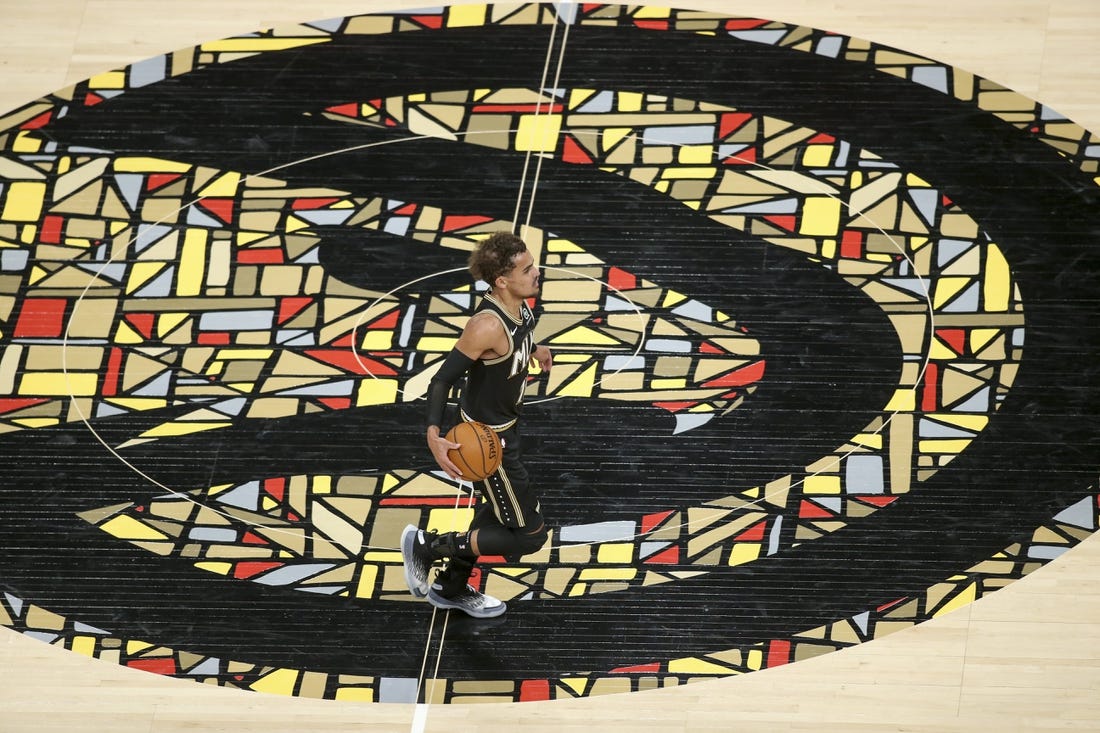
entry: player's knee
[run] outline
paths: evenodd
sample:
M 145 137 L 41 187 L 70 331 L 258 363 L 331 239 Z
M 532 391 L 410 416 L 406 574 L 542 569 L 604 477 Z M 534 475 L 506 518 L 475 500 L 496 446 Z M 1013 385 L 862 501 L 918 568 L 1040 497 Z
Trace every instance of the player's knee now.
M 544 524 L 533 532 L 527 532 L 523 530 L 517 531 L 515 535 L 517 553 L 521 555 L 530 554 L 536 552 L 542 548 L 546 541 L 548 536 L 548 530 Z

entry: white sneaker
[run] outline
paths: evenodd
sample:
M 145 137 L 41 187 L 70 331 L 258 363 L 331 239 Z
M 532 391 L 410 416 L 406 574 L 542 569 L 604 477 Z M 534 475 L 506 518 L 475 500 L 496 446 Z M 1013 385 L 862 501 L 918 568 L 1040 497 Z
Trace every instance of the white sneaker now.
M 475 618 L 492 618 L 502 615 L 507 609 L 506 603 L 492 596 L 478 592 L 472 587 L 467 585 L 465 590 L 450 598 L 442 596 L 436 586 L 432 585 L 427 592 L 427 599 L 435 608 L 460 610 Z
M 433 561 L 424 533 L 413 525 L 409 525 L 403 530 L 400 545 L 403 559 L 405 580 L 413 596 L 417 598 L 423 598 L 428 595 L 429 587 L 429 574 Z

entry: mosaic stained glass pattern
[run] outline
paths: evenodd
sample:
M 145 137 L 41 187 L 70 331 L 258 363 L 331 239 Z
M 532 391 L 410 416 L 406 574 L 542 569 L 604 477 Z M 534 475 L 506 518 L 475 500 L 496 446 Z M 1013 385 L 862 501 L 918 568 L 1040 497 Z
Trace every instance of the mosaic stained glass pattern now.
M 469 316 L 482 284 L 452 282 L 444 271 L 383 285 L 325 263 L 335 230 L 406 241 L 410 257 L 457 261 L 484 235 L 522 222 L 383 193 L 366 195 L 333 182 L 302 186 L 279 169 L 246 171 L 55 141 L 49 128 L 72 114 L 199 70 L 334 44 L 356 36 L 443 32 L 449 29 L 574 27 L 719 38 L 860 64 L 968 104 L 1034 136 L 1083 174 L 1097 176 L 1098 140 L 1043 106 L 977 77 L 909 54 L 811 29 L 692 11 L 595 4 L 462 6 L 344 18 L 213 42 L 100 75 L 0 118 L 0 390 L 0 431 L 10 434 L 146 414 L 156 416 L 138 432 L 106 448 L 103 460 L 130 462 L 134 451 L 261 422 L 411 403 L 418 400 Z M 776 557 L 860 523 L 935 477 L 979 439 L 1011 391 L 1027 352 L 1027 303 L 1003 245 L 947 190 L 882 153 L 827 130 L 717 101 L 604 86 L 533 87 L 471 84 L 471 88 L 418 89 L 396 96 L 348 97 L 301 113 L 341 129 L 435 139 L 593 170 L 643 187 L 735 233 L 796 253 L 861 294 L 882 313 L 902 354 L 895 385 L 872 419 L 802 467 L 759 484 L 722 486 L 717 498 L 669 503 L 635 516 L 563 524 L 543 550 L 516 563 L 487 557 L 478 587 L 517 604 L 661 590 L 682 581 Z M 426 467 L 364 465 L 364 473 L 281 473 L 206 486 L 151 476 L 145 499 L 85 506 L 79 517 L 115 539 L 223 578 L 362 602 L 407 603 L 396 538 L 407 522 L 447 530 L 470 521 L 472 499 Z M 500 680 L 443 679 L 436 685 L 398 675 L 333 673 L 216 658 L 85 625 L 7 593 L 0 622 L 79 652 L 154 672 L 266 692 L 378 702 L 532 700 L 643 690 L 784 664 L 870 639 L 943 613 L 1017 579 L 1098 528 L 1096 486 L 1030 535 L 917 594 L 904 595 L 850 617 L 749 644 L 601 670 Z M 614 261 L 552 226 L 526 226 L 524 235 L 545 271 L 537 338 L 555 350 L 555 368 L 527 385 L 530 404 L 569 399 L 647 406 L 672 418 L 671 435 L 690 441 L 738 410 L 753 410 L 753 396 L 769 379 L 768 347 L 736 313 Z M 657 240 L 653 251 L 676 262 L 676 241 Z M 691 267 L 692 251 L 685 248 L 676 267 Z
M 561 596 L 670 580 L 658 566 L 737 564 L 782 550 L 777 527 L 797 516 L 796 542 L 819 536 L 891 503 L 909 489 L 909 476 L 925 477 L 966 447 L 1010 384 L 1023 320 L 1002 253 L 980 233 L 975 222 L 923 181 L 826 135 L 734 111 L 693 109 L 685 101 L 581 91 L 558 94 L 575 98 L 578 110 L 523 90 L 506 90 L 471 101 L 466 95 L 430 96 L 408 109 L 400 100 L 344 107 L 359 120 L 390 128 L 434 115 L 436 133 L 482 145 L 528 147 L 505 133 L 476 135 L 473 130 L 528 130 L 541 105 L 569 114 L 568 125 L 538 145 L 575 163 L 597 165 L 656 188 L 724 223 L 826 262 L 890 313 L 910 366 L 884 416 L 803 474 L 683 512 L 673 508 L 632 523 L 562 528 L 560 552 L 536 559 L 555 580 L 527 568 L 512 568 L 488 584 L 493 593 L 509 598 L 530 594 Z M 544 260 L 550 268 L 542 296 L 541 340 L 560 352 L 552 380 L 532 382 L 532 397 L 565 396 L 647 400 L 675 412 L 683 429 L 706 422 L 742 396 L 737 390 L 761 377 L 764 360 L 727 358 L 738 352 L 750 356 L 759 350 L 733 328 L 724 333 L 713 321 L 729 317 L 607 266 L 570 241 L 550 240 Z M 396 351 L 387 368 L 405 400 L 422 396 L 419 358 L 433 364 L 450 348 L 458 331 L 446 324 L 434 335 L 399 335 L 416 305 L 393 309 L 385 300 L 372 305 L 386 316 L 371 319 L 360 348 L 376 359 L 375 343 L 386 349 L 416 343 L 416 353 Z M 390 527 L 388 537 L 367 542 L 359 535 L 347 550 L 394 546 L 393 529 L 403 525 L 417 489 L 390 475 L 387 488 L 356 489 L 354 495 L 393 495 L 378 504 L 405 508 L 390 522 L 384 514 L 356 517 L 351 526 Z M 447 220 L 446 215 L 397 201 L 403 215 L 365 223 L 431 243 L 440 240 L 423 222 Z M 359 585 L 354 594 L 368 597 L 403 588 L 398 558 L 391 551 L 383 564 L 370 563 L 368 578 L 390 577 L 380 589 Z M 636 127 L 614 127 L 613 144 L 585 151 L 577 140 L 602 138 L 614 115 Z M 373 203 L 327 200 L 341 224 Z M 442 521 L 433 499 L 417 519 L 447 529 L 453 520 Z M 442 296 L 448 314 L 472 304 L 467 293 Z M 645 332 L 638 332 L 657 305 L 673 306 Z M 334 568 L 301 559 L 309 576 Z M 276 507 L 275 516 L 307 517 L 305 510 Z M 177 420 L 188 429 L 208 426 L 187 414 Z M 668 183 L 692 183 L 699 195 L 691 197 Z M 451 487 L 433 484 L 429 494 L 451 495 Z M 300 374 L 283 377 L 302 394 Z M 255 556 L 255 546 L 243 548 L 242 563 Z M 461 120 L 456 129 L 444 129 L 442 119 Z M 339 593 L 360 574 L 349 570 Z M 778 508 L 769 512 L 757 506 L 758 498 Z M 668 160 L 666 166 L 644 165 L 642 160 Z M 428 135 L 426 122 L 409 131 Z M 690 377 L 698 391 L 683 389 Z M 563 569 L 580 564 L 571 578 Z M 485 230 L 502 223 L 477 222 Z M 630 109 L 613 108 L 620 98 Z
M 717 651 L 708 655 L 643 663 L 601 673 L 588 673 L 560 679 L 531 679 L 482 683 L 430 678 L 421 684 L 434 695 L 426 702 L 503 701 L 547 700 L 656 689 L 792 663 L 884 636 L 963 606 L 1030 573 L 1099 529 L 1100 497 L 1093 496 L 1066 508 L 1054 521 L 1036 529 L 1028 540 L 1008 546 L 987 560 L 933 586 L 919 596 L 898 598 L 881 606 L 786 639 L 776 639 L 749 647 Z M 372 702 L 408 702 L 416 697 L 417 679 L 332 674 L 321 671 L 265 667 L 245 662 L 206 657 L 138 640 L 122 639 L 110 632 L 72 621 L 6 593 L 0 601 L 0 619 L 6 626 L 43 641 L 86 655 L 138 669 L 212 684 L 269 693 Z

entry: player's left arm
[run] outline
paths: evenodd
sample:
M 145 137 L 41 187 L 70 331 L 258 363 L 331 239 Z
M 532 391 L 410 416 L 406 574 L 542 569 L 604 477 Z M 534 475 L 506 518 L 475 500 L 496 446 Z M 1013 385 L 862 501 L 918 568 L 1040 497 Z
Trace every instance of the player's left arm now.
M 537 363 L 543 372 L 550 372 L 553 362 L 553 358 L 551 350 L 546 345 L 537 345 L 532 352 L 532 360 Z

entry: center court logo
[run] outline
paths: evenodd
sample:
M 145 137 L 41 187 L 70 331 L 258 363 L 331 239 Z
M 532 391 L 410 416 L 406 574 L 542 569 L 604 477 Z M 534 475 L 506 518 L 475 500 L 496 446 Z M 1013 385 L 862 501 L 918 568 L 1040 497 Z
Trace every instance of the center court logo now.
M 530 407 L 550 519 L 560 529 L 545 557 L 486 567 L 484 582 L 521 614 L 524 602 L 574 639 L 515 623 L 497 641 L 500 679 L 468 680 L 473 664 L 452 646 L 440 661 L 447 697 L 526 700 L 644 689 L 774 666 L 868 639 L 974 599 L 1096 528 L 1095 471 L 1071 445 L 1029 453 L 1051 430 L 1027 405 L 1076 416 L 1087 369 L 1054 385 L 1042 377 L 1080 359 L 1081 316 L 1064 305 L 1094 284 L 1051 277 L 1097 251 L 1075 234 L 1096 208 L 1087 150 L 1064 158 L 1047 143 L 1067 128 L 1039 106 L 985 112 L 973 91 L 989 84 L 924 60 L 868 78 L 869 57 L 840 36 L 766 21 L 632 6 L 460 6 L 421 13 L 381 13 L 218 42 L 143 63 L 164 72 L 150 84 L 106 74 L 9 115 L 1 224 L 12 314 L 4 331 L 6 449 L 17 455 L 2 511 L 20 545 L 3 554 L 8 625 L 34 633 L 32 607 L 75 609 L 64 645 L 142 669 L 252 689 L 343 699 L 411 701 L 427 619 L 394 589 L 393 533 L 412 513 L 452 512 L 453 491 L 424 475 L 416 381 L 447 348 L 475 293 L 464 282 L 392 297 L 357 330 L 347 327 L 392 282 L 449 268 L 475 238 L 515 220 L 516 195 L 526 190 L 540 262 L 590 276 L 546 277 L 540 321 L 568 359 L 532 388 L 550 401 Z M 561 79 L 540 92 L 541 54 L 521 54 L 504 67 L 484 49 L 494 44 L 564 52 Z M 112 570 L 112 609 L 83 561 L 90 553 Z M 973 159 L 992 139 L 1007 152 L 995 160 Z M 56 557 L 54 579 L 33 571 L 41 556 Z M 531 156 L 545 166 L 537 182 L 521 172 Z M 651 92 L 636 89 L 639 63 L 649 70 Z M 829 95 L 789 101 L 809 84 Z M 580 642 L 615 633 L 615 649 Z M 887 124 L 919 113 L 926 126 Z M 33 497 L 67 487 L 49 506 Z M 702 56 L 716 74 L 694 78 Z M 1002 575 L 985 560 L 1010 558 Z M 134 124 L 158 109 L 158 125 Z

